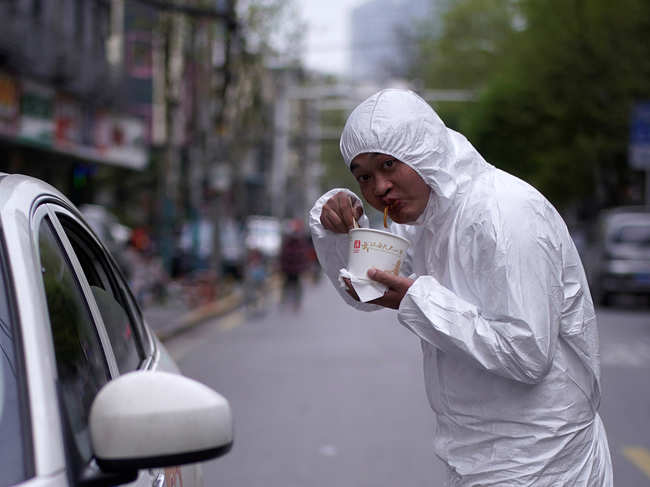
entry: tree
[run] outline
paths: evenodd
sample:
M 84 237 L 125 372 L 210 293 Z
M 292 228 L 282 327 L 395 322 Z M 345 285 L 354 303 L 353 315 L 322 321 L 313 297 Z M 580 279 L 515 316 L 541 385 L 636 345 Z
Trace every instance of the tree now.
M 507 51 L 509 61 L 502 77 L 492 78 L 468 124 L 468 132 L 491 160 L 527 178 L 560 206 L 585 201 L 605 206 L 630 202 L 626 190 L 634 174 L 627 165 L 627 148 L 629 115 L 635 101 L 650 97 L 650 86 L 647 82 L 650 74 L 650 4 L 642 0 L 623 0 L 614 6 L 605 0 L 574 0 L 569 2 L 558 0 L 529 0 L 522 3 L 527 25 L 514 39 Z
M 422 81 L 428 86 L 438 88 L 465 89 L 482 87 L 493 73 L 497 72 L 504 46 L 510 38 L 514 30 L 515 10 L 512 5 L 512 0 L 462 0 L 450 4 L 442 19 L 442 29 L 438 26 L 440 19 L 436 18 L 423 21 L 416 29 L 416 43 L 418 52 L 411 69 L 411 75 Z
M 481 95 L 477 103 L 467 105 L 459 116 L 458 125 L 489 161 L 530 181 L 560 207 L 587 201 L 602 206 L 633 202 L 627 191 L 636 175 L 627 165 L 627 143 L 630 111 L 635 102 L 650 98 L 650 3 L 644 0 L 622 0 L 614 4 L 606 0 L 522 0 L 518 2 L 493 0 L 461 0 L 448 12 L 442 37 L 431 44 L 436 54 L 424 79 L 427 87 L 472 87 L 480 89 Z M 480 28 L 483 22 L 475 18 L 484 15 L 489 4 L 493 6 L 492 25 L 495 30 Z M 463 65 L 455 68 L 453 63 L 461 60 Z

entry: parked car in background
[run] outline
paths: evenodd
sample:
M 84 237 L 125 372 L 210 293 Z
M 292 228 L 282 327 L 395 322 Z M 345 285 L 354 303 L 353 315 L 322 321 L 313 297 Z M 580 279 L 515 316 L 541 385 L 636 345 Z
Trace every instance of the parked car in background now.
M 202 473 L 198 462 L 224 454 L 232 445 L 232 419 L 228 401 L 208 387 L 183 376 L 159 340 L 148 327 L 114 259 L 81 214 L 59 191 L 39 180 L 25 176 L 0 174 L 0 393 L 0 486 L 103 486 L 127 484 L 136 487 L 169 485 L 202 486 Z
M 277 218 L 264 216 L 249 216 L 246 221 L 245 230 L 245 243 L 247 250 L 259 250 L 266 258 L 276 258 L 279 254 L 282 242 L 282 223 Z
M 127 226 L 122 224 L 118 221 L 117 217 L 100 205 L 92 204 L 83 204 L 78 207 L 85 220 L 109 251 L 114 255 L 116 251 L 121 251 L 128 241 L 131 235 L 131 229 Z
M 650 296 L 650 210 L 645 207 L 619 207 L 602 212 L 598 220 L 596 242 L 588 260 L 591 290 L 595 301 L 602 305 L 609 305 L 617 295 L 625 294 Z

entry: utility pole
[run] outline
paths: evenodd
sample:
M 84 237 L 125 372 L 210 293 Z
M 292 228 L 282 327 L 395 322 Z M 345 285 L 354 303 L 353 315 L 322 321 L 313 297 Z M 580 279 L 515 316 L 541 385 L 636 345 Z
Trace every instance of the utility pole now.
M 179 181 L 180 147 L 183 125 L 180 115 L 180 109 L 184 64 L 184 53 L 185 19 L 180 14 L 164 13 L 162 17 L 162 37 L 164 57 L 163 65 L 165 117 L 164 125 L 165 137 L 158 188 L 159 216 L 160 233 L 159 238 L 161 255 L 166 269 L 170 271 L 174 249 L 174 226 L 176 219 L 179 200 Z
M 271 215 L 277 218 L 284 217 L 286 197 L 287 167 L 289 151 L 290 112 L 289 87 L 288 88 L 290 74 L 280 68 L 277 73 L 273 118 L 273 150 L 270 188 L 271 210 Z
M 215 88 L 217 103 L 216 109 L 212 116 L 212 133 L 215 139 L 210 145 L 211 149 L 207 157 L 210 165 L 206 171 L 208 191 L 205 202 L 210 220 L 214 227 L 211 259 L 211 268 L 215 269 L 218 276 L 221 276 L 221 269 L 222 253 L 219 227 L 226 217 L 224 197 L 223 193 L 229 188 L 230 184 L 224 179 L 230 179 L 232 171 L 225 125 L 227 120 L 228 95 L 233 79 L 234 48 L 238 41 L 239 30 L 236 22 L 224 22 L 223 27 L 223 34 L 222 55 L 223 63 L 220 67 L 214 66 L 221 71 L 221 81 Z M 225 0 L 225 12 L 229 18 L 235 19 L 236 0 Z
M 180 190 L 181 182 L 181 151 L 183 144 L 188 143 L 189 172 L 186 179 L 189 185 L 188 199 L 192 210 L 196 210 L 196 217 L 205 203 L 205 181 L 208 177 L 210 158 L 208 151 L 208 138 L 216 136 L 214 126 L 206 122 L 211 104 L 207 100 L 215 96 L 215 92 L 209 92 L 214 69 L 212 55 L 214 40 L 210 33 L 214 25 L 224 25 L 227 33 L 237 29 L 233 0 L 228 0 L 228 8 L 220 10 L 214 8 L 200 6 L 198 2 L 175 0 L 133 0 L 159 9 L 159 45 L 154 51 L 154 61 L 157 76 L 154 80 L 154 95 L 158 108 L 154 114 L 153 137 L 161 143 L 161 156 L 159 161 L 157 195 L 157 218 L 159 250 L 167 270 L 171 270 L 175 239 L 174 231 L 182 206 Z M 187 120 L 183 104 L 186 95 L 184 91 L 188 86 L 186 57 L 189 45 L 195 62 L 191 65 L 195 76 L 189 86 L 192 98 L 191 120 Z M 208 37 L 202 45 L 197 45 L 197 37 Z M 217 92 L 217 96 L 225 94 L 224 89 Z M 189 128 L 189 141 L 184 140 Z M 230 70 L 229 61 L 223 69 Z M 226 101 L 222 99 L 217 101 L 223 105 Z M 229 73 L 224 76 L 229 82 Z

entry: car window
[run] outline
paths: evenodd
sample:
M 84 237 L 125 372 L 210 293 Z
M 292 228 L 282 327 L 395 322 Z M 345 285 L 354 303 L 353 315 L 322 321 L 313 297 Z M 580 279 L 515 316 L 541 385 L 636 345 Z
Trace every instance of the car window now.
M 91 405 L 98 391 L 110 378 L 109 370 L 99 336 L 79 283 L 48 218 L 44 218 L 39 228 L 39 246 L 41 270 L 54 344 L 58 375 L 58 384 L 65 417 L 63 422 L 68 434 L 65 436 L 73 439 L 72 452 L 77 467 L 84 465 L 92 458 L 92 452 L 88 428 L 88 418 Z
M 136 327 L 128 312 L 128 305 L 119 285 L 121 277 L 115 273 L 113 268 L 109 263 L 101 248 L 86 234 L 85 230 L 69 218 L 63 215 L 58 215 L 59 219 L 79 261 L 82 269 L 91 288 L 111 344 L 120 373 L 136 370 L 144 359 L 143 347 Z
M 626 225 L 621 227 L 615 231 L 612 237 L 613 242 L 620 243 L 631 244 L 641 246 L 650 246 L 650 225 Z
M 23 424 L 24 419 L 20 413 L 25 410 L 20 392 L 20 384 L 21 368 L 17 362 L 16 345 L 17 339 L 9 310 L 4 277 L 5 273 L 0 268 L 0 473 L 0 487 L 6 487 L 24 481 L 27 477 L 25 459 L 25 450 Z

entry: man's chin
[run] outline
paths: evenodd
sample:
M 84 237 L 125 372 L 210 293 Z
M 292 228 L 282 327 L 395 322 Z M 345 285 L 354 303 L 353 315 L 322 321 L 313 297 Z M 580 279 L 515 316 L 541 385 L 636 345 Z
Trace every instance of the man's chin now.
M 415 222 L 416 218 L 412 218 L 412 216 L 410 215 L 398 214 L 400 215 L 390 216 L 389 214 L 389 218 L 394 222 L 400 224 L 407 224 Z
M 403 213 L 405 212 L 399 210 L 395 213 L 391 214 L 391 211 L 389 210 L 388 216 L 388 220 L 399 224 L 405 224 L 414 223 L 417 219 L 417 217 L 414 217 L 408 213 Z M 370 205 L 383 215 L 384 207 L 379 207 L 372 205 Z

